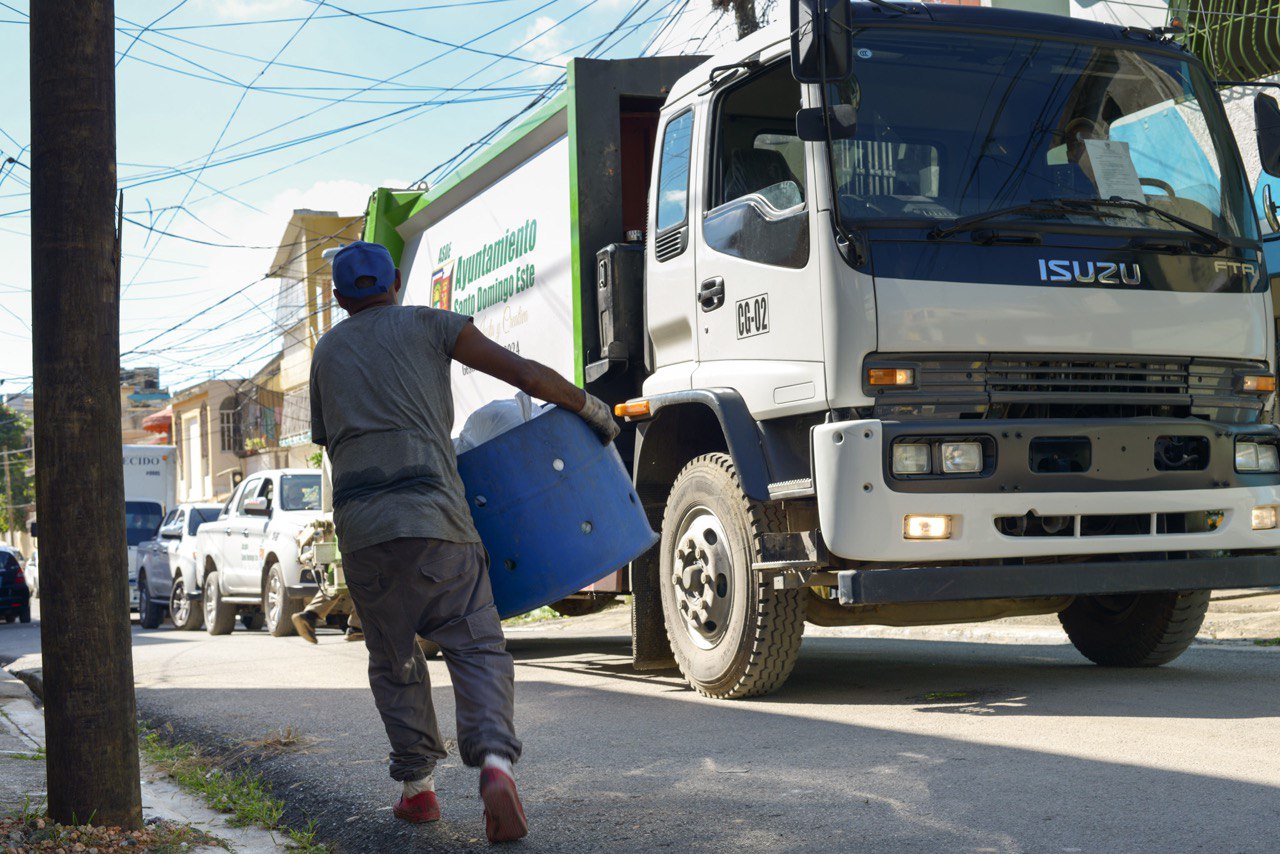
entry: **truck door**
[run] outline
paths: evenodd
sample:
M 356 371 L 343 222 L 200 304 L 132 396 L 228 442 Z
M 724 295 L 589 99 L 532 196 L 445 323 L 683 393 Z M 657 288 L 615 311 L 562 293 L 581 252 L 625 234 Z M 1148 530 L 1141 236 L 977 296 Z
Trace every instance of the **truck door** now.
M 801 89 L 785 63 L 775 63 L 725 87 L 713 100 L 702 145 L 706 165 L 701 217 L 696 217 L 697 245 L 696 292 L 699 366 L 693 377 L 695 387 L 736 387 L 754 413 L 761 417 L 812 410 L 825 402 L 819 278 L 811 196 L 811 170 L 805 145 L 795 134 L 795 113 L 801 105 Z
M 690 374 L 697 360 L 697 310 L 689 296 L 695 279 L 695 253 L 691 248 L 692 210 L 698 194 L 690 175 L 697 173 L 694 164 L 696 111 L 692 105 L 666 114 L 659 135 L 660 142 L 650 206 L 650 231 L 654 239 L 650 242 L 646 267 L 646 321 L 652 349 L 655 375 L 644 387 L 650 393 L 690 388 Z
M 261 517 L 251 517 L 244 512 L 244 505 L 249 499 L 258 497 L 269 479 L 260 477 L 247 482 L 237 498 L 233 511 L 226 521 L 227 530 L 225 535 L 220 568 L 224 572 L 223 592 L 235 595 L 250 593 L 259 585 L 255 574 L 251 579 L 246 577 L 245 567 L 247 555 L 250 550 L 250 528 L 260 521 Z M 256 558 L 257 546 L 254 542 L 252 552 Z

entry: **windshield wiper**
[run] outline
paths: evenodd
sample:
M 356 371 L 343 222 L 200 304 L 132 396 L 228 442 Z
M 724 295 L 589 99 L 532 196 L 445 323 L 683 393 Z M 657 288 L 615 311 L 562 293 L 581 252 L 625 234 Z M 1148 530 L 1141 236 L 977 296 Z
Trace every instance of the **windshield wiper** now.
M 1113 197 L 1109 199 L 1079 199 L 1061 200 L 1062 204 L 1075 208 L 1079 206 L 1096 206 L 1128 209 L 1155 214 L 1196 234 L 1206 240 L 1215 251 L 1227 247 L 1230 243 L 1210 229 L 1148 203 L 1119 197 Z
M 957 218 L 945 227 L 935 226 L 928 234 L 928 239 L 941 239 L 962 231 L 969 230 L 982 222 L 1015 214 L 1081 214 L 1103 218 L 1113 218 L 1119 215 L 1069 204 L 1064 199 L 1038 199 L 1023 203 Z

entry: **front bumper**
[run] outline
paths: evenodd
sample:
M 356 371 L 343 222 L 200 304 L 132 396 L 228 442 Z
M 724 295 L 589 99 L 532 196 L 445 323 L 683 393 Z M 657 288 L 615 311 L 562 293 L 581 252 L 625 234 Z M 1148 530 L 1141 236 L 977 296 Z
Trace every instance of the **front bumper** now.
M 1074 563 L 927 567 L 896 569 L 845 570 L 838 573 L 839 602 L 844 605 L 886 604 L 991 599 L 1012 599 L 1150 592 L 1254 588 L 1280 585 L 1280 555 L 1247 555 L 1228 557 Z
M 288 585 L 286 588 L 286 593 L 289 598 L 297 599 L 302 598 L 310 600 L 319 590 L 319 585 L 312 583 L 300 583 L 295 585 Z
M 1265 550 L 1280 548 L 1280 529 L 1253 531 L 1251 517 L 1254 506 L 1280 505 L 1280 475 L 1229 476 L 1220 473 L 1221 446 L 1215 445 L 1214 467 L 1206 472 L 1164 472 L 1147 477 L 1117 478 L 1115 464 L 1081 475 L 1035 474 L 1027 468 L 1026 443 L 1030 435 L 1069 435 L 1096 425 L 1096 433 L 1114 454 L 1127 453 L 1122 465 L 1135 472 L 1151 460 L 1145 437 L 1173 430 L 1183 434 L 1207 430 L 1219 444 L 1233 441 L 1231 434 L 1246 428 L 1220 428 L 1202 423 L 1136 421 L 1130 422 L 1018 422 L 1018 435 L 1004 435 L 989 422 L 972 421 L 907 425 L 868 419 L 817 426 L 812 433 L 814 482 L 823 541 L 831 554 L 850 561 L 910 563 L 918 565 L 948 561 L 1164 552 L 1170 551 Z M 999 477 L 932 481 L 928 490 L 906 489 L 887 475 L 889 441 L 907 430 L 927 433 L 990 434 L 998 449 Z M 1087 536 L 1078 527 L 1073 536 L 1012 536 L 997 529 L 996 518 L 1026 515 L 1084 517 L 1150 515 L 1154 521 L 1159 514 L 1193 514 L 1222 511 L 1215 529 L 1191 533 L 1154 533 Z M 908 540 L 904 533 L 904 519 L 908 514 L 952 516 L 951 537 L 939 540 Z M 1275 431 L 1270 425 L 1250 425 L 1249 434 Z

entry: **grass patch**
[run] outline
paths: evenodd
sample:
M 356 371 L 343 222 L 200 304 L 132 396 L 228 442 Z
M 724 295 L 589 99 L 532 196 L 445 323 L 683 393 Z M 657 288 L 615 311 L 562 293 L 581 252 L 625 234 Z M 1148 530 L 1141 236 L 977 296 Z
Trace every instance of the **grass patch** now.
M 972 699 L 976 697 L 975 693 L 964 691 L 950 691 L 946 692 L 932 692 L 924 694 L 924 699 L 928 701 L 948 701 Z
M 313 822 L 303 831 L 280 824 L 286 806 L 284 802 L 272 796 L 261 776 L 248 770 L 224 767 L 219 760 L 189 743 L 172 743 L 165 740 L 156 731 L 144 730 L 140 734 L 140 748 L 145 759 L 165 773 L 187 791 L 200 796 L 210 807 L 229 815 L 227 822 L 232 827 L 255 826 L 284 833 L 289 839 L 291 849 L 312 854 L 322 854 L 331 850 L 328 846 L 316 841 Z M 252 744 L 279 751 L 304 742 L 294 729 L 288 727 Z
M 1280 647 L 1280 637 L 1275 638 L 1261 639 L 1256 639 L 1253 641 L 1254 645 L 1262 647 Z
M 555 619 L 562 619 L 561 615 L 548 606 L 543 606 L 530 612 L 501 621 L 504 626 L 515 626 Z

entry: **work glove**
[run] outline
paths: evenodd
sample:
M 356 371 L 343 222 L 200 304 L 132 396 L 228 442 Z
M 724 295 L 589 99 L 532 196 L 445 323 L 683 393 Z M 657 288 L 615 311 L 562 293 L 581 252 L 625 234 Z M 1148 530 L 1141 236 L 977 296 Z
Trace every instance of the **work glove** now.
M 583 407 L 578 414 L 598 436 L 604 444 L 609 444 L 619 435 L 620 429 L 608 405 L 598 398 L 585 392 L 585 401 Z

